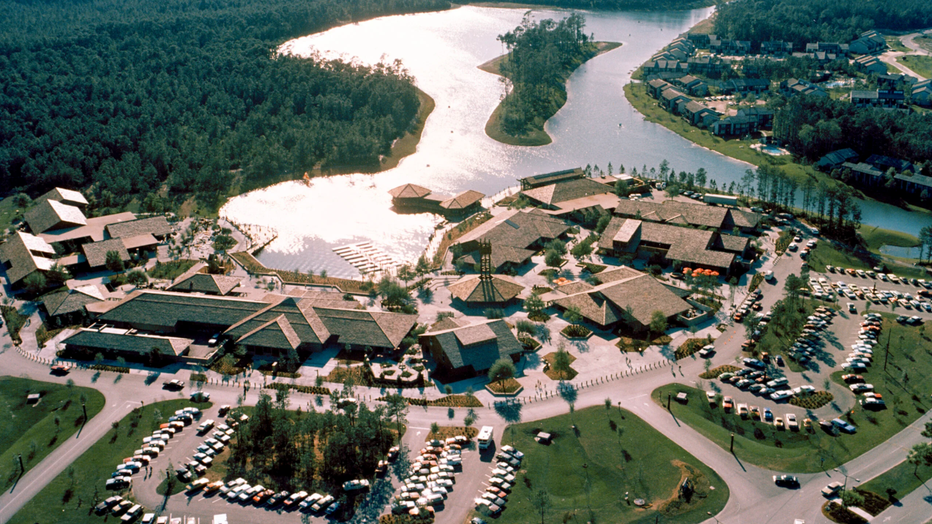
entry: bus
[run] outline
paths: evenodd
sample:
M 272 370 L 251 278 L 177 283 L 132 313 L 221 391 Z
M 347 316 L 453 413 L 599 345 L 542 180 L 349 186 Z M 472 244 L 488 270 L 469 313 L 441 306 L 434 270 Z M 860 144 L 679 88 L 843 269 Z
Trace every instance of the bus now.
M 493 441 L 493 437 L 494 429 L 492 426 L 483 426 L 480 431 L 477 438 L 478 444 L 479 449 L 487 449 Z

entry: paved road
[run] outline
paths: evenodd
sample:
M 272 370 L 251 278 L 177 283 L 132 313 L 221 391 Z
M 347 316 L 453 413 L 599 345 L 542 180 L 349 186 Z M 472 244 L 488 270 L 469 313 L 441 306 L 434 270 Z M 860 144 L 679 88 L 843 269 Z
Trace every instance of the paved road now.
M 657 387 L 675 381 L 693 385 L 703 366 L 701 359 L 688 359 L 673 367 L 665 367 L 580 390 L 575 405 L 577 409 L 601 404 L 606 397 L 621 403 L 717 472 L 728 484 L 732 496 L 717 518 L 720 522 L 787 522 L 794 518 L 804 518 L 807 523 L 827 522 L 819 511 L 822 500 L 819 490 L 830 480 L 844 480 L 837 472 L 800 475 L 801 489 L 787 490 L 774 486 L 770 478 L 773 472 L 743 463 L 687 426 L 677 422 L 671 414 L 651 401 L 648 394 Z M 13 491 L 0 495 L 0 523 L 8 521 L 14 513 L 108 430 L 111 421 L 121 418 L 140 402 L 148 403 L 178 397 L 161 389 L 161 380 L 146 386 L 145 374 L 122 375 L 117 381 L 112 373 L 106 373 L 94 382 L 92 373 L 74 370 L 67 378 L 50 376 L 47 367 L 24 358 L 11 348 L 0 355 L 0 373 L 22 375 L 39 380 L 62 383 L 70 377 L 78 385 L 98 388 L 108 400 L 105 409 L 90 421 L 81 433 L 59 448 L 26 474 Z M 855 459 L 844 466 L 850 477 L 865 481 L 902 460 L 909 446 L 922 439 L 919 433 L 927 415 L 878 448 Z M 284 514 L 268 519 L 258 516 L 270 513 L 260 509 L 234 506 L 217 497 L 206 499 L 180 495 L 169 498 L 164 510 L 175 515 L 184 514 L 207 519 L 216 513 L 228 513 L 234 522 L 268 520 L 279 522 L 300 522 L 298 514 Z M 443 524 L 459 524 L 470 507 L 470 501 L 487 477 L 489 465 L 475 453 L 466 455 L 464 473 L 457 475 L 457 485 L 438 521 Z M 919 522 L 932 512 L 925 487 L 904 498 L 902 506 L 891 508 L 877 518 L 878 522 Z M 446 421 L 447 408 L 412 408 L 408 415 L 409 431 L 404 441 L 407 447 L 416 453 L 430 423 Z M 716 343 L 715 364 L 728 363 L 740 354 L 740 345 L 744 338 L 744 326 L 731 326 Z M 569 406 L 559 397 L 520 406 L 521 421 L 537 420 L 565 413 Z M 765 267 L 773 267 L 778 283 L 799 269 L 799 258 L 791 256 L 765 261 Z M 136 481 L 136 496 L 149 507 L 157 507 L 163 500 L 153 492 L 158 479 Z M 494 409 L 476 409 L 479 425 L 494 425 L 499 440 L 507 423 Z M 235 403 L 240 389 L 213 385 L 204 388 L 212 394 L 215 405 Z M 166 456 L 189 456 L 196 442 L 180 439 Z M 782 285 L 764 287 L 764 308 L 768 308 L 780 297 Z M 296 394 L 291 399 L 292 408 L 312 402 L 312 396 Z M 252 390 L 245 401 L 254 405 L 258 395 Z M 160 457 L 153 465 L 162 469 L 167 462 Z M 458 421 L 465 415 L 464 410 L 456 410 Z M 4 330 L 3 344 L 8 347 L 9 339 Z M 892 288 L 896 286 L 886 283 L 877 287 Z M 213 412 L 208 417 L 218 419 Z

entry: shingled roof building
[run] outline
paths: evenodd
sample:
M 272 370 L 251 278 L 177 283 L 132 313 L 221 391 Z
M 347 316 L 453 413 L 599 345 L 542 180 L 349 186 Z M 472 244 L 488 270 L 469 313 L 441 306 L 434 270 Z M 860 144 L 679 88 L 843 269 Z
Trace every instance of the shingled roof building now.
M 716 232 L 618 217 L 613 217 L 600 237 L 599 250 L 605 253 L 620 255 L 625 253 L 646 256 L 653 254 L 660 254 L 668 261 L 680 267 L 701 268 L 718 271 L 723 275 L 729 274 L 737 262 L 736 257 L 744 256 L 749 244 L 748 238 L 723 234 Z
M 529 261 L 532 255 L 546 243 L 564 235 L 571 228 L 564 221 L 550 216 L 542 210 L 536 209 L 527 210 L 509 210 L 494 217 L 460 238 L 456 245 L 462 253 L 470 253 L 478 250 L 480 241 L 487 241 L 492 245 L 491 264 L 492 271 L 500 273 L 507 269 L 520 267 Z
M 267 295 L 261 300 L 145 290 L 132 293 L 122 302 L 111 307 L 93 308 L 99 312 L 99 320 L 120 327 L 130 327 L 155 333 L 202 333 L 221 332 L 223 338 L 231 340 L 257 354 L 279 355 L 288 350 L 305 351 L 317 350 L 329 344 L 337 344 L 355 349 L 395 350 L 416 324 L 416 316 L 354 309 L 358 302 L 333 297 L 333 293 L 312 292 L 298 295 Z
M 100 353 L 109 358 L 124 357 L 128 360 L 138 361 L 149 359 L 154 354 L 161 360 L 203 363 L 206 359 L 198 357 L 190 358 L 190 350 L 192 343 L 191 339 L 137 333 L 132 330 L 109 327 L 81 329 L 64 340 L 66 350 L 84 352 L 90 355 Z M 212 356 L 217 351 L 215 350 L 208 355 Z
M 41 305 L 52 324 L 57 325 L 79 322 L 87 316 L 86 308 L 87 304 L 95 304 L 104 302 L 109 298 L 100 286 L 90 285 L 56 292 L 45 296 Z
M 508 276 L 500 275 L 492 275 L 487 279 L 483 279 L 481 275 L 467 275 L 448 287 L 450 292 L 453 297 L 471 307 L 502 306 L 513 303 L 524 287 Z
M 613 212 L 617 216 L 641 220 L 696 227 L 708 227 L 723 231 L 731 231 L 736 227 L 743 232 L 752 232 L 757 229 L 760 223 L 760 214 L 733 208 L 720 207 L 669 200 L 665 200 L 661 204 L 645 201 L 621 200 Z
M 676 290 L 665 285 L 650 276 L 627 267 L 622 267 L 596 275 L 603 284 L 594 286 L 585 282 L 576 282 L 559 287 L 555 290 L 542 296 L 545 301 L 552 304 L 562 310 L 572 307 L 577 308 L 585 319 L 603 329 L 611 329 L 621 324 L 625 324 L 637 330 L 647 329 L 654 311 L 660 311 L 669 319 L 673 319 L 693 308 Z
M 437 372 L 441 375 L 461 377 L 470 376 L 487 372 L 497 359 L 508 358 L 516 362 L 524 348 L 503 320 L 488 320 L 473 324 L 464 325 L 460 320 L 447 319 L 445 324 L 454 323 L 456 327 L 423 333 L 419 337 L 419 342 L 427 351 L 437 364 Z
M 395 188 L 389 191 L 393 205 L 398 211 L 427 212 L 438 214 L 448 218 L 462 218 L 477 212 L 481 209 L 481 202 L 485 195 L 476 191 L 468 190 L 452 197 L 433 194 L 430 189 L 410 183 Z
M 209 274 L 200 272 L 207 264 L 199 263 L 177 278 L 174 284 L 167 288 L 168 291 L 195 293 L 224 296 L 228 295 L 242 283 L 242 277 Z
M 37 271 L 47 271 L 53 267 L 54 263 L 52 258 L 56 253 L 53 247 L 39 237 L 24 232 L 16 232 L 0 245 L 0 264 L 3 264 L 9 284 L 15 288 L 20 287 L 26 277 Z
M 86 218 L 79 208 L 56 201 L 46 199 L 36 204 L 25 213 L 24 218 L 33 234 L 40 234 L 50 230 L 61 229 L 86 225 Z

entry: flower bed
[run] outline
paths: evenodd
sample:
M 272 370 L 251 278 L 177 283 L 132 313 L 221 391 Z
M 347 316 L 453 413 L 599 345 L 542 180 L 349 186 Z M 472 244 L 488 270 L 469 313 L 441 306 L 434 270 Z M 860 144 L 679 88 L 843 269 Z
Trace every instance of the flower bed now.
M 478 435 L 479 431 L 478 429 L 471 427 L 449 426 L 440 426 L 438 433 L 430 432 L 424 441 L 434 440 L 434 439 L 443 441 L 448 438 L 458 436 L 463 436 L 470 440 L 474 439 Z
M 738 371 L 743 368 L 731 365 L 724 365 L 712 369 L 703 373 L 699 375 L 700 378 L 707 379 L 712 379 L 716 378 L 722 374 L 728 372 L 734 372 Z
M 130 369 L 127 367 L 114 366 L 108 365 L 96 364 L 90 366 L 90 369 L 98 371 L 108 371 L 122 373 L 129 373 Z
M 553 368 L 553 363 L 556 356 L 556 352 L 546 354 L 543 358 L 549 365 L 544 372 L 547 377 L 553 380 L 572 380 L 579 373 L 571 367 L 568 372 L 564 373 L 555 371 Z M 569 356 L 570 364 L 571 364 L 577 359 L 571 353 Z
M 0 312 L 7 326 L 7 328 L 13 341 L 18 344 L 22 342 L 19 333 L 21 329 L 29 318 L 20 313 L 15 307 L 9 306 L 0 306 Z
M 583 339 L 587 338 L 592 335 L 592 331 L 584 326 L 576 324 L 570 324 L 561 330 L 561 334 L 567 338 L 572 339 Z
M 320 395 L 331 395 L 331 390 L 326 387 L 309 386 L 293 384 L 289 384 L 274 382 L 265 385 L 265 389 L 286 390 L 294 390 L 301 393 Z
M 501 383 L 497 381 L 491 382 L 485 386 L 489 391 L 496 395 L 512 395 L 520 392 L 523 388 L 517 380 L 513 378 L 509 378 Z
M 817 391 L 812 394 L 804 398 L 795 397 L 789 400 L 789 403 L 795 406 L 801 407 L 812 410 L 817 409 L 833 401 L 834 397 L 830 392 L 824 391 Z
M 711 344 L 711 338 L 688 338 L 674 353 L 676 361 L 677 360 L 685 358 L 697 352 L 706 345 Z
M 518 338 L 519 342 L 521 343 L 525 351 L 533 352 L 538 350 L 542 346 L 541 343 L 530 337 L 522 336 Z
M 428 400 L 417 398 L 406 398 L 407 402 L 412 405 L 423 406 L 448 407 L 481 407 L 484 405 L 475 396 L 465 395 L 448 395 L 438 399 Z
M 532 312 L 528 314 L 528 319 L 535 322 L 546 322 L 550 319 L 550 315 L 541 311 L 537 312 Z
M 207 378 L 206 374 L 200 373 L 191 373 L 190 377 L 190 381 L 193 383 L 200 382 L 207 382 L 208 378 Z

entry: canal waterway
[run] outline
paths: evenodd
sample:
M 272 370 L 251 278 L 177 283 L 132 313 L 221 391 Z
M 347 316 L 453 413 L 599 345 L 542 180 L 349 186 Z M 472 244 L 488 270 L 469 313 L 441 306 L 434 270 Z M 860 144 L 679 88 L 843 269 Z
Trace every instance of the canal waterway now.
M 597 40 L 622 42 L 623 46 L 584 63 L 569 79 L 567 103 L 545 126 L 554 141 L 543 147 L 518 147 L 499 143 L 485 136 L 484 125 L 505 91 L 499 77 L 479 70 L 477 66 L 505 52 L 496 37 L 518 26 L 526 10 L 467 6 L 449 11 L 379 18 L 288 41 L 279 49 L 282 53 L 340 59 L 368 64 L 400 60 L 422 90 L 435 99 L 436 107 L 428 119 L 417 151 L 391 170 L 372 175 L 357 174 L 283 183 L 232 198 L 220 211 L 234 222 L 275 227 L 280 236 L 257 256 L 267 266 L 318 272 L 325 269 L 330 276 L 358 277 L 360 273 L 331 250 L 336 247 L 365 240 L 400 261 L 412 261 L 419 256 L 440 219 L 431 215 L 400 215 L 392 211 L 388 190 L 405 183 L 415 183 L 447 196 L 470 188 L 491 195 L 516 184 L 516 178 L 588 164 L 630 168 L 656 167 L 665 158 L 673 169 L 693 172 L 701 167 L 720 185 L 738 181 L 749 165 L 697 146 L 657 124 L 649 123 L 625 100 L 623 89 L 634 69 L 690 27 L 711 14 L 711 9 L 654 13 L 584 12 L 588 30 Z M 932 217 L 914 214 L 877 202 L 862 202 L 863 223 L 916 234 Z M 536 19 L 565 17 L 569 11 L 533 10 Z

